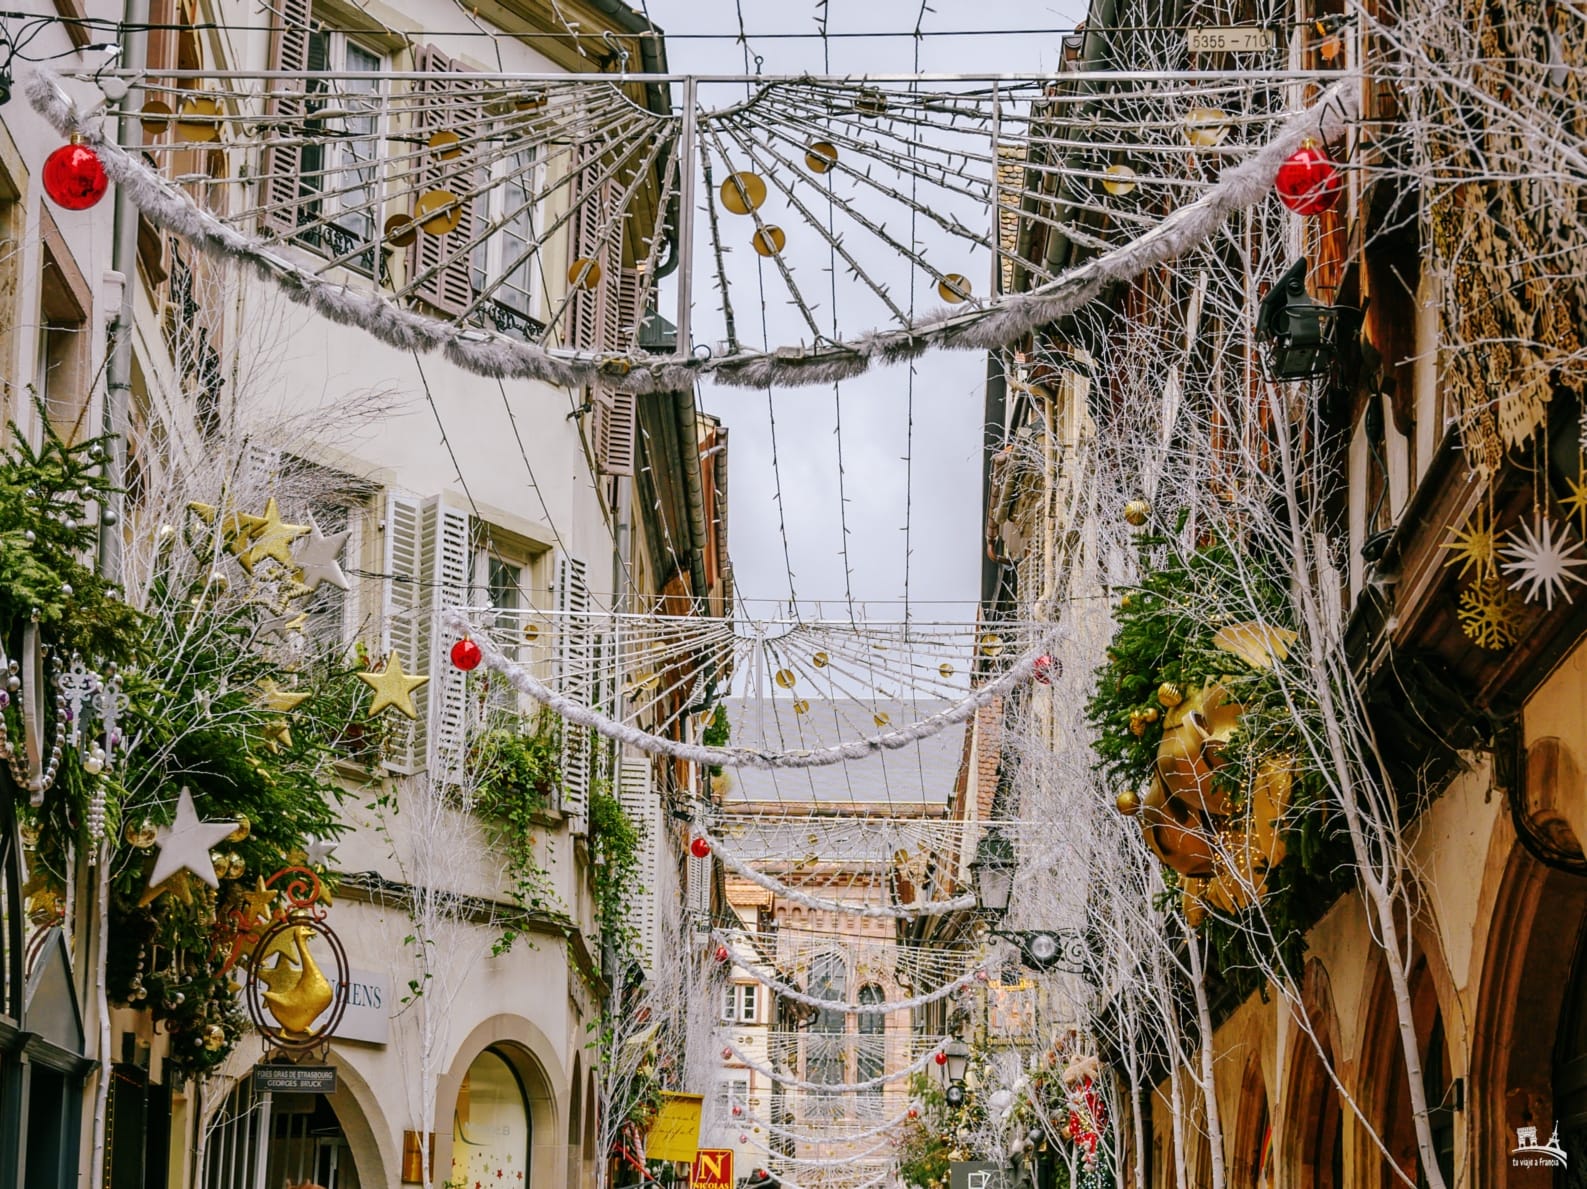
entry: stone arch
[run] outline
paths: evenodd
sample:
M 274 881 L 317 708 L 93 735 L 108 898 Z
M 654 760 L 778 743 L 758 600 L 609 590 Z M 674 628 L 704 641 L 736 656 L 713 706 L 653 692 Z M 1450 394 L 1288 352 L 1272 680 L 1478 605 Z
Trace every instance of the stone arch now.
M 1344 1109 L 1333 1075 L 1341 1072 L 1335 1056 L 1339 1051 L 1339 1031 L 1333 1003 L 1331 983 L 1325 967 L 1315 958 L 1309 958 L 1303 973 L 1300 1002 L 1296 1007 L 1287 1046 L 1287 1089 L 1282 1102 L 1283 1139 L 1279 1158 L 1284 1167 L 1286 1183 L 1298 1189 L 1344 1189 Z
M 1483 956 L 1477 996 L 1471 1067 L 1472 1144 L 1478 1183 L 1499 1187 L 1518 1182 L 1527 1172 L 1513 1173 L 1509 1154 L 1520 1126 L 1550 1127 L 1555 1117 L 1554 1065 L 1556 1040 L 1564 1026 L 1573 965 L 1587 927 L 1587 880 L 1542 865 L 1506 832 L 1509 849 L 1494 896 L 1491 920 L 1505 924 L 1490 931 Z
M 1248 1060 L 1241 1084 L 1234 1123 L 1233 1142 L 1229 1171 L 1230 1184 L 1248 1185 L 1262 1189 L 1272 1183 L 1270 1137 L 1271 1114 L 1268 1092 L 1258 1056 L 1254 1052 Z
M 519 1015 L 498 1014 L 478 1024 L 459 1045 L 446 1075 L 438 1080 L 436 1096 L 438 1132 L 436 1168 L 438 1180 L 446 1179 L 443 1170 L 450 1170 L 452 1155 L 451 1121 L 454 1116 L 463 1079 L 476 1058 L 488 1048 L 506 1060 L 520 1080 L 528 1104 L 531 1128 L 530 1189 L 543 1189 L 563 1184 L 568 1170 L 564 1139 L 569 1108 L 566 1077 L 553 1044 L 537 1026 Z
M 355 1065 L 333 1048 L 329 1060 L 337 1069 L 337 1090 L 330 1098 L 330 1104 L 351 1150 L 361 1183 L 379 1185 L 391 1182 L 384 1156 L 378 1137 L 389 1136 L 390 1130 L 377 1095 Z
M 581 1185 L 582 1138 L 584 1127 L 585 1099 L 582 1090 L 583 1076 L 581 1055 L 576 1052 L 573 1058 L 569 1086 L 569 1100 L 566 1144 L 568 1185 Z

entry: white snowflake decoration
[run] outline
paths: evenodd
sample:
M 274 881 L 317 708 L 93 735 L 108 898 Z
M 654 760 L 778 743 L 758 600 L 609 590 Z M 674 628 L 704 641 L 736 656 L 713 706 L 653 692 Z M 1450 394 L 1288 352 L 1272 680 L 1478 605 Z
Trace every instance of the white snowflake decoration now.
M 1568 603 L 1572 601 L 1568 583 L 1583 583 L 1587 580 L 1573 571 L 1575 567 L 1587 566 L 1587 559 L 1579 555 L 1579 544 L 1568 540 L 1568 529 L 1557 536 L 1551 521 L 1546 515 L 1539 515 L 1532 524 L 1522 523 L 1508 534 L 1508 542 L 1501 551 L 1504 558 L 1500 568 L 1509 578 L 1511 588 L 1520 592 L 1529 604 L 1541 595 L 1547 609 L 1551 610 L 1556 593 Z

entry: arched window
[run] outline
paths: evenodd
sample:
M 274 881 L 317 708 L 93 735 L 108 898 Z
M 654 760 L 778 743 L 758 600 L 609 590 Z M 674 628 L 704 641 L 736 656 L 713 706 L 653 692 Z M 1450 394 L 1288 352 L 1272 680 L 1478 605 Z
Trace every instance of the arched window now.
M 886 1016 L 878 1012 L 857 1012 L 858 1038 L 856 1052 L 856 1080 L 863 1082 L 880 1077 L 885 1069 L 885 1044 Z M 886 998 L 883 989 L 874 983 L 861 986 L 856 1000 L 860 1006 L 873 1006 L 883 1004 Z M 884 1086 L 878 1085 L 865 1090 L 862 1108 L 868 1113 L 879 1113 Z
M 845 1052 L 846 1012 L 833 1008 L 822 1008 L 817 1011 L 806 1039 L 806 1080 L 825 1085 L 841 1084 L 845 1079 Z M 847 998 L 847 970 L 842 954 L 823 953 L 813 956 L 808 991 L 813 998 L 839 1003 Z M 841 1113 L 843 1094 L 809 1096 L 809 1105 L 815 1117 L 831 1117 L 834 1111 Z
M 471 1185 L 475 1182 L 512 1184 L 515 1188 L 529 1185 L 531 1128 L 527 1097 L 516 1071 L 500 1053 L 486 1048 L 472 1061 L 459 1090 L 454 1115 L 451 1181 Z

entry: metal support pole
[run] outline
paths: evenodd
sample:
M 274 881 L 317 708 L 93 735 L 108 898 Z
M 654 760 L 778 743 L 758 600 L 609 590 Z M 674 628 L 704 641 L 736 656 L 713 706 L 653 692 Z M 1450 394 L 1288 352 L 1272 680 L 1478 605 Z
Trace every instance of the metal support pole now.
M 692 325 L 692 265 L 696 195 L 696 151 L 698 108 L 696 79 L 688 76 L 683 83 L 683 123 L 679 146 L 680 225 L 679 238 L 680 267 L 677 272 L 676 351 L 679 356 L 687 357 L 693 354 Z

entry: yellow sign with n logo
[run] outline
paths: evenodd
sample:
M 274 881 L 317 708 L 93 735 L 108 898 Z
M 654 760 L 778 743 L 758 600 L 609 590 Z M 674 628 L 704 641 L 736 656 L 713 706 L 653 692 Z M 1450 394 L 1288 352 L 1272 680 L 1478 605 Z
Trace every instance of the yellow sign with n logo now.
M 690 1182 L 691 1189 L 734 1189 L 733 1149 L 699 1149 L 694 1162 Z

